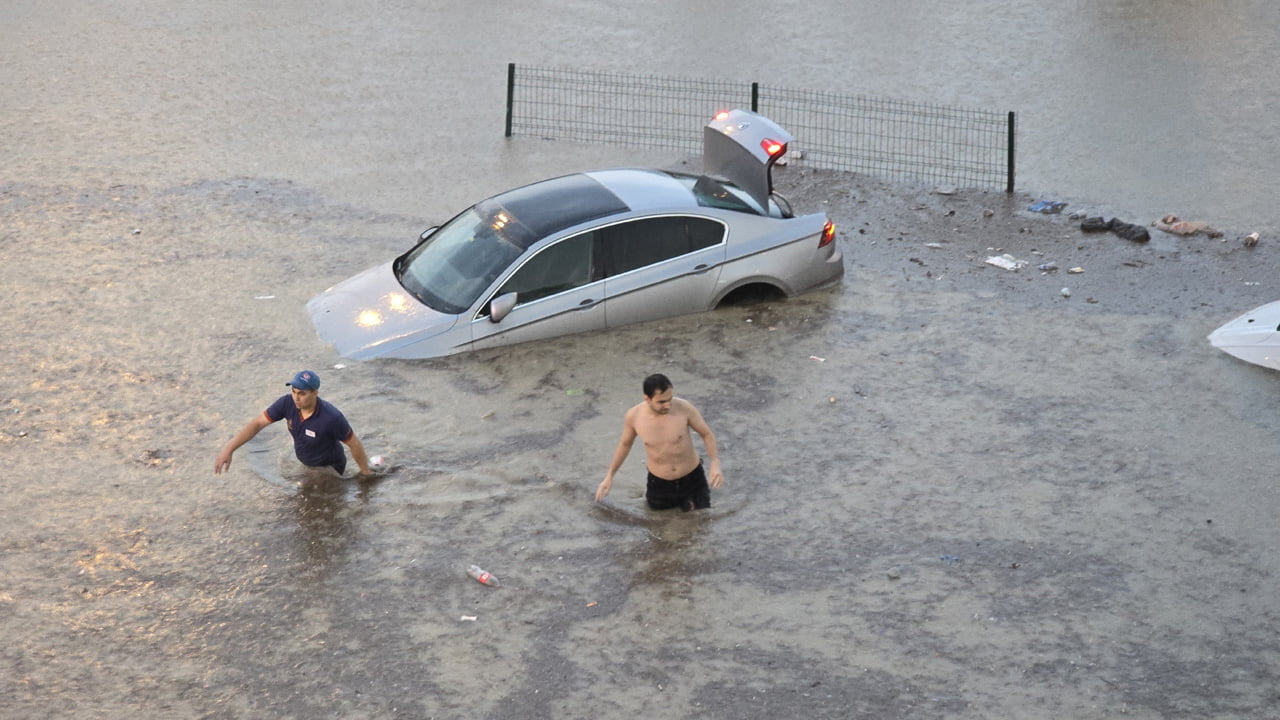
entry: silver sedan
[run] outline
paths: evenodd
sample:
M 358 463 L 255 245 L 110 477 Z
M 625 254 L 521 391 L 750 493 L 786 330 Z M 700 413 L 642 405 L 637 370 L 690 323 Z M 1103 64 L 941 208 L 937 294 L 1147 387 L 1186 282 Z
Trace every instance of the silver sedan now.
M 792 296 L 839 280 L 844 270 L 833 223 L 824 213 L 794 216 L 785 200 L 773 192 L 771 170 L 792 137 L 766 117 L 737 109 L 717 116 L 704 130 L 704 175 L 648 169 L 612 169 L 557 177 L 514 189 L 477 203 L 443 225 L 424 232 L 418 244 L 402 256 L 354 276 L 312 298 L 306 306 L 319 336 L 347 358 L 427 358 L 596 330 L 710 310 L 737 293 L 765 290 Z

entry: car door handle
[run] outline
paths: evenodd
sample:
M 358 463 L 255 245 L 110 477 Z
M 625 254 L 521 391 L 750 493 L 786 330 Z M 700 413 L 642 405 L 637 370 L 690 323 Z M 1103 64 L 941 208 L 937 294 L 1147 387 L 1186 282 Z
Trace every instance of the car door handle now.
M 591 305 L 595 303 L 594 299 L 589 298 L 583 300 L 579 303 L 579 307 L 586 307 Z

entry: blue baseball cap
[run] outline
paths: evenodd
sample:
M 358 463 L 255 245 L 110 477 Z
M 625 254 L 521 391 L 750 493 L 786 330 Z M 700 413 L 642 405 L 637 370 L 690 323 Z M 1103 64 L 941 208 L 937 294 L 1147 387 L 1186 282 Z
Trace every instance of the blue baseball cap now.
M 320 386 L 320 380 L 317 374 L 309 370 L 302 370 L 295 375 L 292 380 L 285 384 L 298 389 L 307 390 L 318 390 Z

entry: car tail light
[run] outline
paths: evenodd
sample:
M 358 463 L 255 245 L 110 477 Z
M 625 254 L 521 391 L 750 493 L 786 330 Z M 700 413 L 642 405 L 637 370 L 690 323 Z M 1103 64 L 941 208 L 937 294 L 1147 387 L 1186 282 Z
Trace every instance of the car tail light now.
M 724 121 L 732 114 L 728 111 L 719 111 L 714 117 L 714 121 Z
M 766 153 L 770 157 L 778 156 L 784 152 L 786 147 L 786 143 L 781 143 L 775 140 L 769 139 L 763 139 L 760 144 L 761 147 Z
M 836 229 L 833 221 L 827 220 L 824 226 L 820 239 L 819 248 L 825 247 L 833 242 L 835 238 L 835 233 Z

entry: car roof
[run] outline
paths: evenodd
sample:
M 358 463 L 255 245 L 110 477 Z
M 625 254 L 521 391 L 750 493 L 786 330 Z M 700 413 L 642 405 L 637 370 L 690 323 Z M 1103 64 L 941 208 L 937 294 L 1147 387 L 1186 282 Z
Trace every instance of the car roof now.
M 475 208 L 481 215 L 503 225 L 508 241 L 525 248 L 538 240 L 586 222 L 628 213 L 688 212 L 705 205 L 697 189 L 697 176 L 649 168 L 616 168 L 578 173 L 547 179 L 501 193 L 478 203 Z M 717 182 L 704 177 L 704 181 Z
M 545 180 L 510 190 L 480 202 L 476 207 L 483 217 L 491 217 L 500 222 L 508 222 L 513 215 L 523 227 L 522 235 L 526 234 L 531 238 L 543 237 L 583 222 L 627 211 L 629 206 L 617 195 L 598 181 L 586 174 L 579 173 Z
M 619 168 L 584 173 L 596 180 L 618 197 L 633 211 L 640 212 L 681 209 L 697 207 L 696 199 L 689 188 L 665 171 L 640 168 Z

